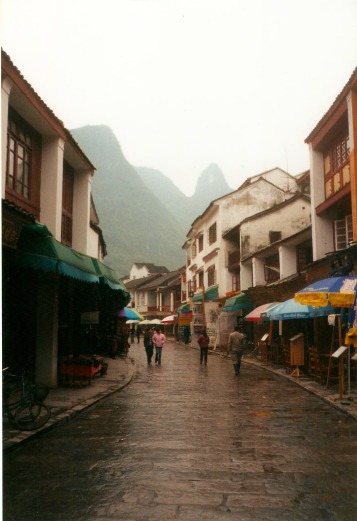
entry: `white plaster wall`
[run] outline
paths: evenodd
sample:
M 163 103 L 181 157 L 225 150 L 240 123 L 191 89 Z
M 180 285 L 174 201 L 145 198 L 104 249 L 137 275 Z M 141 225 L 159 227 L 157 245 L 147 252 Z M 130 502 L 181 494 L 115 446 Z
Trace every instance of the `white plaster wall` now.
M 221 226 L 223 231 L 229 230 L 248 217 L 256 214 L 282 202 L 288 197 L 280 190 L 277 187 L 265 182 L 264 180 L 260 180 L 255 183 L 243 189 L 233 193 L 220 202 L 222 209 L 222 219 Z
M 220 282 L 220 296 L 224 296 L 228 292 L 233 290 L 232 280 L 233 276 L 231 272 L 228 271 L 227 264 L 227 256 L 225 246 L 223 243 L 220 253 L 220 266 L 219 273 L 218 277 Z
M 289 246 L 287 245 L 279 246 L 280 277 L 280 280 L 284 278 L 297 273 L 297 263 L 296 246 L 294 245 Z
M 265 214 L 259 218 L 256 218 L 241 224 L 241 253 L 242 257 L 248 256 L 270 244 L 269 231 L 281 231 L 281 239 L 286 238 L 306 228 L 310 225 L 310 205 L 307 201 L 299 199 L 273 212 Z M 243 248 L 244 240 L 249 235 L 249 245 Z
M 203 267 L 205 275 L 204 283 L 207 288 L 207 267 L 215 263 L 219 288 L 219 296 L 224 296 L 232 287 L 232 275 L 226 267 L 226 249 L 232 251 L 234 245 L 222 239 L 222 233 L 232 228 L 248 217 L 278 204 L 293 196 L 297 189 L 297 182 L 279 169 L 275 169 L 266 176 L 269 183 L 257 176 L 257 182 L 230 194 L 216 201 L 199 222 L 195 223 L 195 229 L 191 230 L 187 240 L 194 239 L 202 233 L 204 237 L 204 244 L 202 252 L 198 252 L 198 244 L 196 240 L 196 255 L 192 257 L 192 244 L 185 244 L 186 258 L 191 259 L 191 264 L 186 269 L 186 277 L 187 283 L 193 279 L 193 272 L 189 269 L 192 265 L 197 265 L 196 271 Z M 252 270 L 251 265 L 245 275 L 241 271 L 241 287 L 252 287 Z M 217 225 L 217 240 L 213 245 L 208 245 L 208 230 L 215 221 Z M 204 263 L 203 258 L 216 248 L 220 248 L 217 256 Z M 292 191 L 285 194 L 282 189 Z
M 286 191 L 291 191 L 293 192 L 297 190 L 298 185 L 296 179 L 286 173 L 279 168 L 275 168 L 265 173 L 259 174 L 258 176 L 254 176 L 250 179 L 253 181 L 261 177 L 265 179 Z
M 91 172 L 87 171 L 80 171 L 76 170 L 74 177 L 73 211 L 73 227 L 72 248 L 81 253 L 88 254 L 89 250 L 90 215 L 90 200 L 91 178 Z
M 240 280 L 241 287 L 241 291 L 244 291 L 249 288 L 253 286 L 253 276 L 252 263 L 250 260 L 249 262 L 241 263 Z
M 100 256 L 99 240 L 99 236 L 97 232 L 91 228 L 89 226 L 88 240 L 87 255 L 92 256 L 90 257 L 99 258 L 102 262 L 103 258 L 101 254 Z
M 41 208 L 40 221 L 47 226 L 57 240 L 61 241 L 62 196 L 64 141 L 60 138 L 47 138 L 43 137 L 42 146 L 41 190 L 40 195 Z
M 322 216 L 316 215 L 315 209 L 319 204 L 323 203 L 325 199 L 324 184 L 324 177 L 323 154 L 315 150 L 314 151 L 310 145 L 310 175 L 311 197 L 311 213 L 312 231 L 313 253 L 313 260 L 315 261 L 325 256 L 326 252 L 333 251 L 334 249 L 333 238 L 333 228 L 330 219 L 326 217 L 326 213 Z
M 216 271 L 217 269 L 217 284 L 219 284 L 219 296 L 222 297 L 233 290 L 232 285 L 232 273 L 228 271 L 227 265 L 227 258 L 226 254 L 225 245 L 226 241 L 222 241 L 221 246 L 217 260 Z
M 147 277 L 149 273 L 146 267 L 144 266 L 139 268 L 134 264 L 130 270 L 130 280 L 138 279 L 142 278 Z
M 203 258 L 217 248 L 221 248 L 223 243 L 220 219 L 219 218 L 219 209 L 216 205 L 203 220 L 198 224 L 190 236 L 196 240 L 196 256 L 192 257 L 192 243 L 187 245 L 186 246 L 187 257 L 191 259 L 191 263 L 190 266 L 186 267 L 186 277 L 187 283 L 195 278 L 197 285 L 198 283 L 197 277 L 194 277 L 194 273 L 201 268 L 204 270 L 204 284 L 207 289 L 208 285 L 206 268 L 215 263 L 218 278 L 218 272 L 217 255 L 206 262 L 204 262 Z M 216 222 L 217 238 L 216 242 L 209 244 L 208 241 L 208 229 Z M 203 248 L 201 252 L 198 251 L 198 242 L 196 239 L 201 233 L 203 236 Z M 189 268 L 197 264 L 196 270 L 194 272 Z M 219 292 L 221 295 L 221 291 L 219 287 Z
M 264 269 L 265 261 L 264 259 L 256 258 L 256 257 L 252 259 L 253 279 L 253 286 L 264 285 L 266 284 L 265 277 L 265 271 Z

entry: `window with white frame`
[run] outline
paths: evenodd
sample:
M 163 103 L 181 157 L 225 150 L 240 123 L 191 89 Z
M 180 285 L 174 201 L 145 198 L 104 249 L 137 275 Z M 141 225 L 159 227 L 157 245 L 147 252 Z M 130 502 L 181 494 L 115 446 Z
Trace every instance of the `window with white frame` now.
M 334 220 L 334 232 L 335 250 L 340 250 L 346 248 L 353 239 L 352 220 L 352 215 L 349 215 L 344 218 L 339 220 Z
M 196 257 L 197 253 L 197 247 L 196 242 L 195 240 L 192 244 L 192 258 Z
M 207 269 L 208 287 L 212 286 L 216 284 L 216 274 L 215 265 L 212 266 Z
M 210 245 L 217 241 L 217 227 L 216 223 L 215 223 L 211 225 L 208 230 L 208 241 Z

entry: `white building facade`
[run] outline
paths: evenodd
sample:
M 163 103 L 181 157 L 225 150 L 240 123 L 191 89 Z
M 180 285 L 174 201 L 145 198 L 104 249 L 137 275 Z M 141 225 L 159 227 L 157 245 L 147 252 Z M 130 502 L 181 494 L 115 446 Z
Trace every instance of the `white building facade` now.
M 234 234 L 230 235 L 229 231 L 236 229 L 245 219 L 283 203 L 293 197 L 298 190 L 297 180 L 282 170 L 277 168 L 249 179 L 237 190 L 212 202 L 203 214 L 196 219 L 187 235 L 187 239 L 183 247 L 186 253 L 186 293 L 192 300 L 193 315 L 192 332 L 193 336 L 199 332 L 204 323 L 213 342 L 217 341 L 217 320 L 223 308 L 224 299 L 241 290 L 241 246 Z M 199 298 L 204 290 L 203 304 Z M 235 263 L 229 262 L 234 257 Z

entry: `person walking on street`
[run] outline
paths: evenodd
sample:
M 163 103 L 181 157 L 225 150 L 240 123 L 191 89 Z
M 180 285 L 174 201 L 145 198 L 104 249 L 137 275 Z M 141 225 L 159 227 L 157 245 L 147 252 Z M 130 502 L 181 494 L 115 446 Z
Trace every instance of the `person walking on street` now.
M 151 365 L 151 361 L 153 354 L 153 342 L 152 340 L 153 332 L 152 328 L 147 328 L 144 333 L 144 345 L 146 353 L 148 366 L 149 365 Z
M 152 338 L 153 343 L 155 347 L 156 352 L 155 353 L 155 361 L 158 365 L 162 365 L 161 364 L 162 349 L 166 340 L 166 336 L 162 333 L 160 329 L 158 328 Z
M 233 365 L 234 369 L 235 375 L 239 375 L 240 373 L 241 359 L 244 352 L 245 343 L 245 339 L 244 335 L 242 331 L 242 327 L 238 325 L 235 326 L 235 331 L 229 335 L 228 346 L 228 351 L 231 355 Z
M 138 325 L 136 331 L 137 343 L 140 343 L 140 329 Z
M 134 344 L 135 333 L 135 329 L 134 326 L 133 326 L 130 331 L 130 344 Z
M 185 326 L 184 333 L 184 341 L 187 346 L 189 344 L 190 334 L 190 328 L 189 326 Z
M 200 347 L 200 363 L 201 365 L 204 360 L 204 364 L 207 365 L 208 352 L 209 342 L 209 338 L 208 336 L 205 328 L 203 328 L 202 332 L 199 336 L 197 340 L 198 343 Z

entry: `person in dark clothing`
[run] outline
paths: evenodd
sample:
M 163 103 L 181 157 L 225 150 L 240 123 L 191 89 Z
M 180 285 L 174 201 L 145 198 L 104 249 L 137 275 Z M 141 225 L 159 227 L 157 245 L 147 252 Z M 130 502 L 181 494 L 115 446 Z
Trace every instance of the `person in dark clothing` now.
M 203 361 L 206 366 L 207 364 L 208 353 L 209 343 L 209 338 L 207 334 L 205 327 L 197 340 L 198 343 L 200 347 L 200 363 L 201 365 Z
M 153 353 L 153 341 L 152 343 L 153 329 L 149 328 L 145 330 L 144 335 L 144 345 L 146 353 L 148 366 L 149 364 L 150 366 Z
M 136 331 L 137 343 L 140 343 L 140 329 L 138 325 Z
M 190 330 L 189 326 L 185 326 L 184 331 L 184 339 L 186 346 L 189 342 L 190 336 Z
M 135 329 L 133 326 L 130 331 L 130 343 L 133 344 L 134 344 L 135 333 Z
M 340 255 L 336 255 L 333 259 L 330 266 L 331 268 L 330 277 L 337 277 L 347 275 L 354 269 L 354 264 L 352 259 L 350 256 L 346 255 L 342 258 Z

